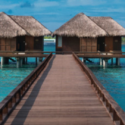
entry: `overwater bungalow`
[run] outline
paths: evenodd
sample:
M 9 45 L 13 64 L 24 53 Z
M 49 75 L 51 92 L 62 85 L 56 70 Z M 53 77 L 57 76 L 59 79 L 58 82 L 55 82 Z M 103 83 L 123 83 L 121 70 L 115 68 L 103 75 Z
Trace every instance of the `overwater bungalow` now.
M 43 39 L 44 35 L 48 35 L 52 33 L 51 32 L 35 19 L 33 17 L 29 16 L 9 16 L 2 12 L 1 14 L 0 12 L 0 26 L 1 24 L 0 31 L 0 50 L 5 51 L 28 51 L 33 50 L 31 51 L 38 50 L 43 51 Z
M 17 40 L 18 40 L 17 45 L 17 51 L 43 51 L 43 47 L 44 37 L 45 35 L 49 35 L 52 33 L 49 30 L 40 23 L 34 18 L 31 16 L 10 16 L 14 21 L 26 31 L 28 35 L 22 37 L 18 37 Z
M 121 37 L 124 36 L 125 36 L 125 29 L 110 17 L 89 17 L 82 13 L 80 13 L 67 22 L 54 32 L 53 34 L 56 35 L 56 51 L 71 51 L 90 52 L 108 52 L 121 51 Z
M 8 52 L 9 50 L 9 54 L 11 51 L 12 53 L 16 51 L 21 51 L 21 53 L 20 54 L 25 51 L 43 51 L 43 39 L 44 35 L 48 35 L 52 33 L 51 32 L 35 19 L 33 17 L 29 16 L 10 16 L 2 12 L 0 14 L 0 51 Z M 2 57 L 1 60 L 3 66 L 4 63 L 8 63 L 8 59 L 10 58 L 6 58 Z M 8 53 L 5 54 L 7 55 L 5 56 L 10 57 L 9 55 L 7 56 Z
M 0 15 L 0 51 L 16 51 L 16 45 L 17 39 L 15 38 L 27 35 L 27 32 L 21 27 L 16 23 L 7 15 L 5 13 L 1 12 Z

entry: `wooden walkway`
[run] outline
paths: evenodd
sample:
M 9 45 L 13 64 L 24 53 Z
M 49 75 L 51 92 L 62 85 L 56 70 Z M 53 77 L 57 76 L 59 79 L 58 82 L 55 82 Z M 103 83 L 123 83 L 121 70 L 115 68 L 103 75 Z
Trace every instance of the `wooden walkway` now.
M 53 57 L 48 66 L 40 75 L 38 78 L 31 87 L 12 113 L 7 120 L 5 124 L 6 125 L 60 125 L 114 125 L 113 122 L 107 112 L 105 108 L 99 100 L 94 90 L 91 85 L 89 80 L 79 65 L 75 60 L 72 55 L 57 55 Z

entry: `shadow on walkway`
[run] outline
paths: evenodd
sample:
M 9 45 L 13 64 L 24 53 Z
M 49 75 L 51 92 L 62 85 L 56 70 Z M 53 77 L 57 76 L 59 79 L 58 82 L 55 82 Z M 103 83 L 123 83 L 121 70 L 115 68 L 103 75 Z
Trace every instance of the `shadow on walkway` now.
M 30 112 L 30 110 L 32 107 L 37 97 L 39 92 L 42 85 L 50 70 L 52 66 L 53 62 L 53 61 L 55 58 L 55 56 L 53 56 L 53 57 L 50 61 L 48 66 L 43 73 L 41 78 L 38 80 L 31 93 L 23 106 L 19 111 L 18 113 L 11 124 L 14 125 L 12 124 L 16 124 L 20 125 L 24 124 L 25 121 L 29 112 Z M 21 117 L 20 116 L 24 110 L 23 107 L 27 106 L 27 103 L 28 105 L 30 100 L 30 103 L 31 101 L 30 105 L 29 105 L 28 106 L 29 109 L 25 110 L 25 113 L 23 113 L 21 121 L 20 120 L 17 124 L 17 119 Z M 33 97 L 35 98 L 32 98 L 32 102 L 30 99 L 32 96 L 33 95 L 35 95 Z M 34 91 L 37 93 L 33 94 L 33 91 L 35 90 L 37 89 L 37 91 Z

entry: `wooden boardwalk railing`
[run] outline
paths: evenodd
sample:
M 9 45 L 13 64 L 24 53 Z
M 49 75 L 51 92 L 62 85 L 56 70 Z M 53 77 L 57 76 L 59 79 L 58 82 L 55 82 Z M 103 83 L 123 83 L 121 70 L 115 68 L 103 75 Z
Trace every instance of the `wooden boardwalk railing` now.
M 0 103 L 0 123 L 1 125 L 4 121 L 9 115 L 14 108 L 20 101 L 29 88 L 35 80 L 39 75 L 41 72 L 45 67 L 52 56 L 52 53 L 50 53 L 46 58 L 36 69 L 32 71 L 32 73 L 23 80 L 10 94 Z
M 45 53 L 47 54 L 43 54 L 46 52 L 41 51 L 0 51 L 0 57 L 47 57 L 49 53 L 50 54 L 52 52 L 47 52 Z
M 73 53 L 74 58 L 76 59 L 81 66 L 84 71 L 90 79 L 91 81 L 91 83 L 94 87 L 100 99 L 103 101 L 109 112 L 110 113 L 112 114 L 113 120 L 114 121 L 119 121 L 120 123 L 120 125 L 125 125 L 125 113 L 121 108 L 114 100 L 102 85 L 97 79 L 90 69 L 79 59 L 75 53 Z
M 0 51 L 0 56 L 3 57 L 47 57 L 47 55 L 51 53 L 54 54 L 72 54 L 72 51 L 50 51 L 52 52 L 48 51 L 21 51 L 23 52 L 19 51 Z M 125 52 L 113 51 L 115 52 L 81 52 L 79 51 L 77 52 L 78 51 L 74 52 L 78 57 L 82 57 L 93 58 L 125 58 Z

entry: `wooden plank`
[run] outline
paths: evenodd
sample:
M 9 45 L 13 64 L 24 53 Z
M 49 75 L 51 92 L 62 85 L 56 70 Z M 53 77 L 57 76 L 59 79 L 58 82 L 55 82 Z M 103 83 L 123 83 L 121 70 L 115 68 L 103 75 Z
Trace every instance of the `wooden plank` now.
M 90 83 L 90 81 L 86 75 L 81 69 L 80 67 L 71 55 L 57 55 L 51 60 L 49 65 L 44 72 L 43 71 L 25 95 L 7 120 L 5 124 L 6 125 L 17 125 L 15 124 L 22 125 L 20 124 L 29 125 L 38 125 L 92 125 L 113 125 L 113 122 L 109 116 L 101 102 L 99 100 Z
M 55 118 L 41 118 L 43 117 L 39 118 L 35 117 L 36 118 L 29 118 L 25 119 L 25 118 L 20 119 L 22 118 L 17 118 L 15 121 L 14 118 L 9 119 L 7 123 L 4 124 L 6 125 L 10 125 L 10 122 L 11 124 L 13 120 L 13 125 L 20 125 L 25 124 L 23 125 L 27 125 L 31 124 L 29 125 L 35 125 L 33 124 L 38 125 L 107 125 L 105 124 L 110 125 L 115 125 L 110 121 L 112 120 L 110 120 L 106 117 L 98 119 L 99 118 L 68 118 L 62 119 L 64 118 L 57 118 L 59 117 Z

